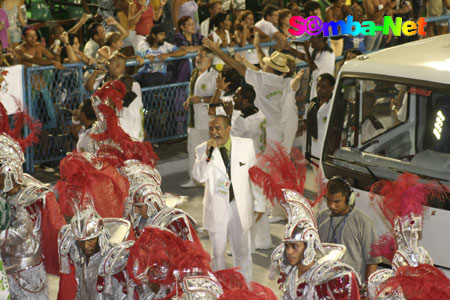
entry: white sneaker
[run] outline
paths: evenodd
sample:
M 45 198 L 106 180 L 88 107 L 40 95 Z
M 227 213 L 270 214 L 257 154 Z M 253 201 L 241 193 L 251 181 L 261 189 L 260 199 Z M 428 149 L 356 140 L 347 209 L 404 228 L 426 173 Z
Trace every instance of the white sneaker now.
M 197 185 L 192 179 L 190 180 L 189 181 L 185 183 L 180 185 L 180 187 L 185 188 L 197 187 Z

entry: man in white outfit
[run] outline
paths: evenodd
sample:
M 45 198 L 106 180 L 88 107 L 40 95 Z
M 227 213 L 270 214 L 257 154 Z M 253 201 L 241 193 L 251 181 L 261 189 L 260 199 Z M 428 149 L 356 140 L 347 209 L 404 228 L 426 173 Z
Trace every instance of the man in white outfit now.
M 212 267 L 214 271 L 225 269 L 225 254 L 227 238 L 233 255 L 233 267 L 240 267 L 240 271 L 249 283 L 252 278 L 252 260 L 250 250 L 250 230 L 253 224 L 253 215 L 256 214 L 256 222 L 260 219 L 265 210 L 265 202 L 260 189 L 253 185 L 250 180 L 248 170 L 254 165 L 255 159 L 254 145 L 251 139 L 230 136 L 231 129 L 230 120 L 225 116 L 220 115 L 212 117 L 209 123 L 210 139 L 196 147 L 196 160 L 193 170 L 194 179 L 205 184 L 205 189 L 203 207 L 203 226 L 208 232 L 212 247 Z
M 196 59 L 196 69 L 193 70 L 191 77 L 190 90 L 194 92 L 189 97 L 184 103 L 183 105 L 187 112 L 190 108 L 189 114 L 188 131 L 188 170 L 190 178 L 188 182 L 181 185 L 181 187 L 193 187 L 197 184 L 193 181 L 192 174 L 192 170 L 195 160 L 195 147 L 209 139 L 208 124 L 209 119 L 208 110 L 209 104 L 216 89 L 216 79 L 219 73 L 212 67 L 212 63 L 214 56 L 209 49 L 203 47 L 198 52 Z

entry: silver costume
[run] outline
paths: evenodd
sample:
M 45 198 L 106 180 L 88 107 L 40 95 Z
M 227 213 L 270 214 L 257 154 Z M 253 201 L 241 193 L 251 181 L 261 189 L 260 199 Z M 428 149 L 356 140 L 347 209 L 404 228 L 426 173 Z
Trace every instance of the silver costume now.
M 129 253 L 129 249 L 135 242 L 126 240 L 131 226 L 129 222 L 123 219 L 111 218 L 102 219 L 93 208 L 89 208 L 77 213 L 72 219 L 71 224 L 63 227 L 60 232 L 58 239 L 58 249 L 61 265 L 61 273 L 70 274 L 69 258 L 74 263 L 76 270 L 77 291 L 76 300 L 118 300 L 127 299 L 127 285 L 128 277 L 125 269 Z M 88 259 L 76 242 L 89 240 L 98 237 L 98 252 L 93 255 Z
M 41 244 L 41 237 L 42 231 L 40 206 L 45 206 L 46 195 L 50 192 L 49 187 L 31 176 L 23 173 L 22 165 L 25 161 L 23 153 L 19 144 L 7 134 L 3 133 L 0 137 L 0 154 L 1 174 L 5 177 L 2 197 L 10 204 L 12 212 L 10 225 L 7 229 L 0 231 L 0 252 L 8 277 L 11 293 L 11 299 L 30 300 L 48 299 L 47 277 L 43 264 L 43 258 Z M 6 194 L 14 188 L 15 184 L 20 185 L 21 189 L 14 195 Z
M 136 236 L 139 236 L 143 228 L 150 225 L 154 227 L 163 227 L 168 229 L 184 240 L 194 241 L 194 234 L 192 226 L 196 224 L 195 220 L 182 210 L 168 207 L 165 203 L 164 197 L 160 187 L 161 185 L 161 177 L 158 171 L 150 166 L 143 164 L 137 160 L 126 160 L 124 166 L 118 171 L 127 178 L 130 184 L 129 195 L 126 200 L 125 204 L 124 217 L 132 222 Z M 140 205 L 147 205 L 147 219 L 135 212 L 134 207 Z
M 129 281 L 129 296 L 128 300 L 133 300 L 134 293 L 137 292 L 140 300 L 162 299 L 167 297 L 170 293 L 175 294 L 169 299 L 186 300 L 217 300 L 224 293 L 223 288 L 214 274 L 199 267 L 194 267 L 188 268 L 181 266 L 177 269 L 173 269 L 173 275 L 174 281 L 169 284 L 159 285 L 159 289 L 157 293 L 153 292 L 148 285 L 150 279 L 153 281 L 166 280 L 169 274 L 170 266 L 158 265 L 158 272 L 149 272 L 150 267 L 154 268 L 156 266 L 139 266 L 138 260 L 131 262 L 133 266 L 132 270 L 134 274 L 143 284 L 138 285 L 132 280 Z M 176 239 L 181 238 L 169 229 L 158 226 L 152 226 L 152 229 L 158 229 L 162 231 L 169 232 L 172 237 Z M 140 274 L 138 270 L 143 270 Z M 156 277 L 148 278 L 155 275 Z M 174 262 L 168 262 L 169 264 Z
M 319 238 L 314 213 L 307 199 L 296 191 L 283 189 L 283 192 L 285 201 L 281 203 L 288 215 L 288 222 L 284 229 L 283 242 L 305 242 L 304 259 L 300 262 L 304 265 L 309 265 L 314 262 L 310 269 L 299 277 L 297 266 L 289 265 L 285 249 L 285 243 L 278 246 L 273 252 L 271 257 L 272 263 L 270 275 L 271 279 L 275 279 L 275 270 L 279 269 L 281 276 L 279 281 L 283 295 L 281 299 L 286 300 L 308 299 L 308 300 L 331 299 L 337 298 L 342 299 L 359 299 L 359 292 L 360 280 L 354 269 L 350 266 L 340 262 L 346 250 L 345 246 L 334 244 L 322 244 Z
M 396 300 L 405 299 L 402 292 L 400 290 L 390 291 L 385 291 L 385 293 L 377 296 L 378 292 L 378 287 L 384 282 L 395 275 L 398 268 L 404 266 L 416 267 L 422 264 L 434 265 L 431 257 L 427 250 L 418 245 L 419 234 L 422 230 L 423 226 L 423 220 L 422 216 L 412 213 L 407 215 L 402 217 L 397 216 L 394 221 L 394 235 L 397 248 L 392 261 L 392 269 L 385 269 L 374 272 L 368 279 L 368 293 L 369 299 L 388 300 Z

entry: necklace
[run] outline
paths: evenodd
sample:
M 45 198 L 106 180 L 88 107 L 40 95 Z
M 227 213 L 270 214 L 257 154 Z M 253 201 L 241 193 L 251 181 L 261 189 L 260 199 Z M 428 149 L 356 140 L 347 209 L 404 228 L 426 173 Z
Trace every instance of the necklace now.
M 338 223 L 335 228 L 334 226 L 333 228 L 333 220 L 334 216 L 332 215 L 331 214 L 330 221 L 330 226 L 329 233 L 331 233 L 331 237 L 329 236 L 328 235 L 328 240 L 330 240 L 334 243 L 336 244 L 340 244 L 338 240 L 339 240 L 342 234 L 343 229 L 348 218 L 353 208 L 353 206 L 351 206 L 350 209 L 345 215 Z M 338 233 L 338 231 L 339 227 L 340 229 Z

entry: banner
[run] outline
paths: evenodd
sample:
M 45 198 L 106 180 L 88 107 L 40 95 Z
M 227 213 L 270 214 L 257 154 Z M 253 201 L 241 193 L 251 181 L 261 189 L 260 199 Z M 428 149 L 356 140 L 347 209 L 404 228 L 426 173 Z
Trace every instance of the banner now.
M 23 79 L 24 81 L 23 71 L 24 65 L 16 65 L 9 67 L 0 67 L 0 100 L 7 110 L 8 114 L 13 114 L 20 108 L 22 111 L 24 102 Z

